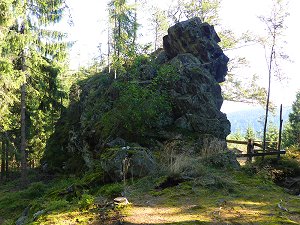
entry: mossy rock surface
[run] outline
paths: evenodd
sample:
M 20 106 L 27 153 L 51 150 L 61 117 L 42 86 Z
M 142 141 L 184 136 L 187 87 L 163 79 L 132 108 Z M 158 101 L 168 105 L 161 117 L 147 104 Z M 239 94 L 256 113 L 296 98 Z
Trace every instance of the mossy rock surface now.
M 230 123 L 225 114 L 220 111 L 223 101 L 219 82 L 223 82 L 227 71 L 227 65 L 228 59 L 218 45 L 219 39 L 213 27 L 206 23 L 202 23 L 199 17 L 180 23 L 170 28 L 167 35 L 164 39 L 165 60 L 158 63 L 156 59 L 149 56 L 137 56 L 135 60 L 125 65 L 122 71 L 116 79 L 112 79 L 114 74 L 104 71 L 78 83 L 72 86 L 70 96 L 70 105 L 56 126 L 56 130 L 47 144 L 46 151 L 42 161 L 49 166 L 49 171 L 73 173 L 81 173 L 93 167 L 93 160 L 98 160 L 100 155 L 105 160 L 106 153 L 111 150 L 106 148 L 107 144 L 118 137 L 123 138 L 126 142 L 137 143 L 149 149 L 156 150 L 150 143 L 159 142 L 163 143 L 173 139 L 178 135 L 193 134 L 197 137 L 192 145 L 197 145 L 198 150 L 203 148 L 203 141 L 206 134 L 223 141 L 230 132 Z M 154 165 L 145 155 L 139 153 L 142 163 L 136 159 L 129 175 L 134 177 L 148 173 Z M 106 168 L 112 175 L 114 181 L 121 168 L 121 159 L 115 159 L 115 165 L 110 167 L 115 168 L 115 172 Z M 104 166 L 110 165 L 107 161 Z
M 106 174 L 110 179 L 112 181 L 120 181 L 126 179 L 136 178 L 145 176 L 155 172 L 157 167 L 156 162 L 152 154 L 148 149 L 140 147 L 122 147 L 120 148 L 112 148 L 106 149 L 105 153 L 101 155 L 101 160 L 100 158 L 101 165 Z

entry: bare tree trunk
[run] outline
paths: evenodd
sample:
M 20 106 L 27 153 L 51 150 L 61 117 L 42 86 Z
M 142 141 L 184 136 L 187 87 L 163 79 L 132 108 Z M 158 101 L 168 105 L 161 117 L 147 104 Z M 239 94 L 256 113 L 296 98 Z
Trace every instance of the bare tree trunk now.
M 4 133 L 1 133 L 2 139 L 2 144 L 1 151 L 2 149 L 1 154 L 1 180 L 5 179 L 4 178 L 5 170 L 5 142 Z
M 283 123 L 282 114 L 282 103 L 280 106 L 280 118 L 279 131 L 278 144 L 277 148 L 278 152 L 277 160 L 281 159 L 280 158 L 281 143 L 282 139 L 282 127 Z
M 20 68 L 23 73 L 25 73 L 25 76 L 23 84 L 21 86 L 21 122 L 21 142 L 20 146 L 21 162 L 21 177 L 22 185 L 25 186 L 27 185 L 27 171 L 26 152 L 26 81 L 27 83 L 26 76 L 25 57 L 25 53 L 23 48 L 20 55 L 21 59 L 21 63 Z M 20 34 L 24 34 L 25 32 L 25 26 L 24 22 L 23 22 L 20 29 Z
M 275 41 L 275 37 L 273 37 L 273 45 L 272 45 L 270 58 L 268 71 L 269 75 L 268 82 L 268 88 L 267 99 L 266 106 L 265 119 L 264 123 L 263 138 L 263 152 L 267 151 L 266 150 L 266 134 L 267 130 L 268 116 L 269 109 L 270 97 L 271 81 L 272 71 L 272 66 L 274 54 Z M 264 159 L 264 155 L 262 158 Z
M 9 156 L 8 158 L 9 154 L 9 145 L 10 147 L 9 142 L 9 141 L 6 137 L 5 144 L 5 175 L 7 180 L 9 176 Z
M 264 126 L 263 135 L 263 152 L 265 152 L 266 148 L 266 135 L 267 129 L 268 117 L 269 107 L 270 91 L 270 84 L 271 82 L 269 77 L 269 83 L 267 97 L 266 107 L 265 116 Z
M 21 157 L 21 174 L 22 184 L 25 185 L 27 184 L 27 171 L 26 152 L 25 154 L 26 148 L 26 124 L 25 120 L 26 106 L 26 80 L 21 87 L 21 145 L 20 149 Z
M 133 47 L 135 46 L 137 35 L 137 0 L 135 0 L 135 4 L 134 19 L 134 27 L 133 42 L 132 40 Z
M 108 68 L 108 72 L 109 74 L 111 70 L 110 59 L 110 37 L 109 26 L 108 29 L 108 34 L 107 39 L 108 37 L 107 48 L 107 58 Z
M 158 26 L 158 21 L 156 21 L 155 32 L 155 44 L 154 48 L 156 49 L 154 49 L 156 52 L 157 48 L 158 36 L 158 28 L 159 24 Z
M 117 52 L 118 46 L 117 33 L 116 35 L 117 29 L 117 13 L 115 9 L 114 27 L 114 35 L 113 33 L 114 39 L 114 57 L 118 54 Z M 117 77 L 117 73 L 116 69 L 117 70 L 115 66 L 113 67 L 115 67 L 114 70 L 114 79 L 118 78 Z M 113 62 L 115 65 L 115 58 Z

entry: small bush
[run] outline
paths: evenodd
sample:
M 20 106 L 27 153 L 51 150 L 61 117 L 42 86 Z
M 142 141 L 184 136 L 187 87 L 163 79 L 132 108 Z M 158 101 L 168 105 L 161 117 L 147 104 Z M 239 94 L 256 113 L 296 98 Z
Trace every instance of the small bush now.
M 30 184 L 30 185 L 23 193 L 26 197 L 33 198 L 35 198 L 43 196 L 46 191 L 47 188 L 45 184 L 41 182 L 37 182 Z
M 98 190 L 97 195 L 101 195 L 110 198 L 119 197 L 123 191 L 124 189 L 123 185 L 120 183 L 111 183 L 113 184 L 108 184 L 103 186 Z
M 70 204 L 67 200 L 63 199 L 59 200 L 50 201 L 46 203 L 45 204 L 46 211 L 56 211 L 64 209 L 67 209 Z
M 105 113 L 101 119 L 102 129 L 102 133 L 107 137 L 113 134 L 120 134 L 122 131 L 126 134 L 142 136 L 149 129 L 160 126 L 162 122 L 164 117 L 169 114 L 171 108 L 170 104 L 165 95 L 162 94 L 158 91 L 153 91 L 147 88 L 138 85 L 133 83 L 127 84 L 119 84 L 120 94 L 120 98 L 114 102 L 114 107 L 109 111 Z
M 105 183 L 104 182 L 104 171 L 100 170 L 99 170 L 95 172 L 90 172 L 85 174 L 83 178 L 80 181 L 80 183 L 85 186 L 85 185 L 91 187 Z
M 82 195 L 80 200 L 78 202 L 79 207 L 82 209 L 88 209 L 94 204 L 94 200 L 95 200 L 93 196 L 85 193 L 85 194 Z
M 267 179 L 271 179 L 276 182 L 284 180 L 287 177 L 292 177 L 296 176 L 300 174 L 300 163 L 295 159 L 285 156 L 284 156 L 278 161 L 276 157 L 265 157 L 265 159 L 260 158 L 256 158 L 255 162 L 248 164 L 247 165 L 243 167 L 243 170 L 247 172 L 249 174 L 258 174 L 264 178 Z

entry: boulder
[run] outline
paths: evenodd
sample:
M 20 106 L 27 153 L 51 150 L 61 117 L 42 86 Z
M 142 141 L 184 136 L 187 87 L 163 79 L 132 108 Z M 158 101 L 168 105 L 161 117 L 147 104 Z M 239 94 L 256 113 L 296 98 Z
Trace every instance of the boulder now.
M 100 159 L 102 168 L 112 181 L 119 181 L 125 178 L 140 177 L 147 175 L 157 167 L 149 149 L 164 149 L 163 143 L 168 143 L 176 137 L 182 136 L 182 145 L 175 145 L 179 153 L 185 151 L 186 142 L 193 152 L 200 153 L 206 139 L 216 139 L 224 142 L 226 137 L 230 132 L 230 123 L 225 114 L 220 111 L 223 100 L 219 83 L 224 81 L 227 71 L 228 58 L 218 44 L 220 40 L 213 27 L 197 18 L 178 23 L 168 29 L 168 35 L 164 37 L 163 44 L 164 49 L 160 49 L 153 53 L 151 59 L 143 58 L 131 68 L 126 68 L 126 72 L 115 81 L 107 71 L 91 77 L 71 87 L 70 106 L 58 123 L 55 132 L 48 142 L 42 163 L 47 163 L 50 171 L 61 171 L 72 172 L 83 171 L 93 166 L 92 159 Z M 129 164 L 124 175 L 123 161 L 128 160 Z M 152 98 L 160 100 L 150 104 Z M 137 143 L 134 148 L 130 143 Z M 122 96 L 126 98 L 119 102 Z
M 120 181 L 124 179 L 128 179 L 145 176 L 155 171 L 156 167 L 156 163 L 151 153 L 148 149 L 140 147 L 131 147 L 127 147 L 117 148 L 110 148 L 106 149 L 104 154 L 101 155 L 101 166 L 111 181 Z
M 180 54 L 186 53 L 190 53 L 199 59 L 200 63 L 207 69 L 216 80 L 218 82 L 224 82 L 227 71 L 227 64 L 229 60 L 227 56 L 223 52 L 218 43 L 221 41 L 213 27 L 207 23 L 202 23 L 200 18 L 196 17 L 176 24 L 168 29 L 168 34 L 163 39 L 163 46 L 166 54 L 169 59 L 173 58 Z
M 179 75 L 179 78 L 170 89 L 170 93 L 174 109 L 175 125 L 176 127 L 198 133 L 199 134 L 208 134 L 221 139 L 225 139 L 230 132 L 230 123 L 225 114 L 220 111 L 223 101 L 221 93 L 221 88 L 219 84 L 208 70 L 202 66 L 198 58 L 190 53 L 186 53 L 184 54 L 180 54 L 173 58 L 170 62 L 176 69 Z

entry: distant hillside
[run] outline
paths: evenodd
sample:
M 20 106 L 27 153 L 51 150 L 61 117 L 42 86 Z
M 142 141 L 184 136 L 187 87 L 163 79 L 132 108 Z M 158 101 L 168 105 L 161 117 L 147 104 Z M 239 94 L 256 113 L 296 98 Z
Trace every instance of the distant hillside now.
M 252 108 L 254 109 L 250 109 L 227 113 L 227 116 L 231 123 L 231 133 L 237 132 L 238 130 L 244 133 L 249 126 L 253 127 L 256 132 L 264 130 L 263 129 L 263 124 L 265 112 L 266 111 L 262 108 Z M 291 107 L 290 106 L 288 107 L 284 107 L 283 110 L 283 120 L 285 124 L 288 120 L 288 116 L 291 111 Z M 269 121 L 279 126 L 279 111 L 275 116 L 271 114 L 270 113 Z

